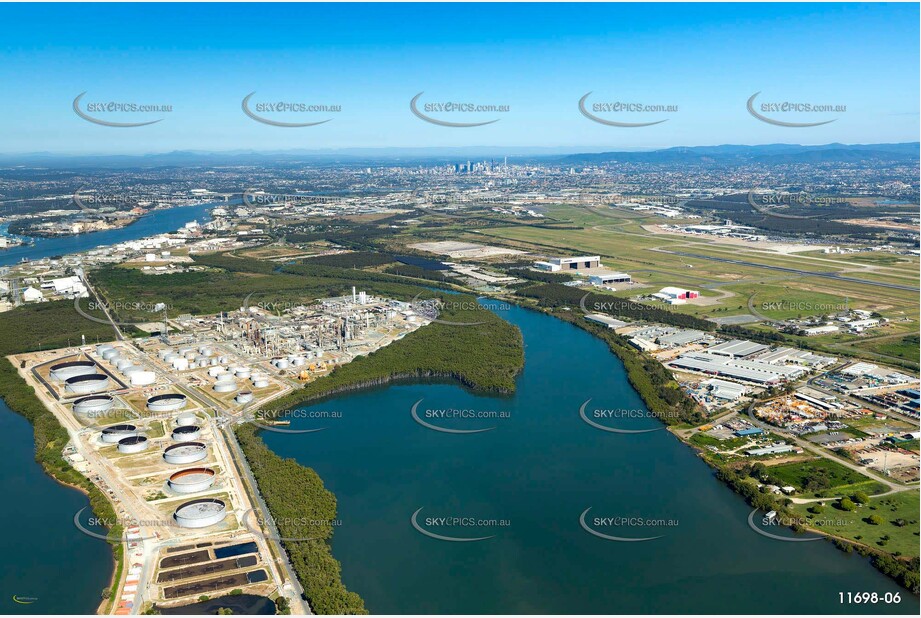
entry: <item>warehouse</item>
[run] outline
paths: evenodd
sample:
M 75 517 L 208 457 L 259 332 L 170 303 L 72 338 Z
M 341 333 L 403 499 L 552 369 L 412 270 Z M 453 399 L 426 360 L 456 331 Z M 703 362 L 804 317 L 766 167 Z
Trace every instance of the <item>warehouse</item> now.
M 600 256 L 578 256 L 574 257 L 569 257 L 551 258 L 547 261 L 534 262 L 534 267 L 541 270 L 548 270 L 553 272 L 557 272 L 561 270 L 573 270 L 597 268 L 601 267 Z
M 652 294 L 653 297 L 670 304 L 681 304 L 687 300 L 695 299 L 699 297 L 699 292 L 697 291 L 669 286 L 661 289 L 658 293 Z
M 686 369 L 714 375 L 727 377 L 758 384 L 769 385 L 781 383 L 781 376 L 774 372 L 767 372 L 746 368 L 731 366 L 728 359 L 704 354 L 690 354 L 679 357 L 668 364 L 673 368 Z
M 730 358 L 744 358 L 769 349 L 768 346 L 745 340 L 731 340 L 711 347 L 706 351 L 711 354 L 723 356 Z
M 703 383 L 712 397 L 728 401 L 734 401 L 746 394 L 748 388 L 743 385 L 714 378 Z
M 746 450 L 746 454 L 750 456 L 759 456 L 786 453 L 795 451 L 795 447 L 788 444 L 780 444 L 767 447 Z
M 610 317 L 603 314 L 589 314 L 585 316 L 586 320 L 606 326 L 609 328 L 614 329 L 622 327 L 627 325 L 627 323 Z
M 610 285 L 617 283 L 631 283 L 632 280 L 630 275 L 625 273 L 605 273 L 607 274 L 595 275 L 591 275 L 589 278 L 590 283 L 597 286 Z

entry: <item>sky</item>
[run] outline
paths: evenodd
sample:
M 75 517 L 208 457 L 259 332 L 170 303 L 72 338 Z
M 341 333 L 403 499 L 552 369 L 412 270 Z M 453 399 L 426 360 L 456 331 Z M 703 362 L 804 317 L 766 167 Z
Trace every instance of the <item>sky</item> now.
M 334 4 L 0 4 L 0 85 L 0 153 L 131 154 L 193 150 L 209 151 L 492 146 L 548 148 L 576 152 L 725 144 L 801 143 L 805 144 L 906 142 L 919 140 L 919 5 L 909 4 Z M 170 106 L 170 111 L 108 112 L 108 102 Z M 443 102 L 507 107 L 505 111 L 445 111 L 432 106 Z M 266 103 L 338 106 L 338 111 L 271 111 Z M 243 113 L 242 100 L 251 92 L 249 111 L 268 121 L 296 123 L 329 122 L 306 127 L 281 127 L 257 121 Z M 144 126 L 110 127 L 85 119 L 73 111 L 74 99 L 84 91 L 77 109 L 102 122 L 159 122 Z M 753 117 L 745 103 L 759 91 L 753 109 L 768 119 L 791 123 L 835 122 L 811 127 L 782 126 Z M 786 103 L 832 105 L 828 112 L 798 112 L 763 105 Z M 591 92 L 583 104 L 587 112 L 606 122 L 648 124 L 640 127 L 611 126 L 580 113 L 579 100 Z M 631 111 L 604 105 L 618 103 L 657 107 L 659 111 Z M 415 108 L 433 123 L 414 115 L 409 102 L 421 92 Z M 437 122 L 472 124 L 495 121 L 481 126 L 443 126 Z

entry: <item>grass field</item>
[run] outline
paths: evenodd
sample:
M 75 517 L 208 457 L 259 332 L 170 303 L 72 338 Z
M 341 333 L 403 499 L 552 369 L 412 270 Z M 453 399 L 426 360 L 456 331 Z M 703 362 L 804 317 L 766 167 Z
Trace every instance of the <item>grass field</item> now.
M 808 518 L 811 526 L 833 534 L 858 541 L 894 554 L 915 557 L 919 556 L 919 493 L 915 490 L 881 497 L 871 498 L 869 504 L 858 506 L 857 510 L 849 512 L 828 505 L 820 514 L 811 513 L 808 509 L 815 505 L 792 505 L 792 510 L 798 514 Z M 878 515 L 884 522 L 876 526 L 868 521 L 869 515 Z
M 846 490 L 857 491 L 866 491 L 879 484 L 871 479 L 831 460 L 820 458 L 810 460 L 776 465 L 767 468 L 766 474 L 772 483 L 781 486 L 793 486 L 800 492 L 818 497 L 838 495 Z

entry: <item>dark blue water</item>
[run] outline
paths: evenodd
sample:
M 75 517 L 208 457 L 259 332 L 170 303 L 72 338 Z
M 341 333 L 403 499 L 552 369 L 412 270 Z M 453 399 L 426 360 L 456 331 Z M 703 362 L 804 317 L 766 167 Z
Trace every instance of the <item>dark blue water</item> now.
M 94 614 L 101 600 L 101 591 L 109 585 L 113 567 L 112 553 L 108 543 L 79 533 L 72 521 L 75 513 L 90 504 L 83 493 L 57 483 L 34 461 L 33 431 L 27 420 L 9 410 L 0 398 L 0 433 L 3 437 L 3 446 L 0 450 L 0 465 L 4 471 L 0 478 L 0 493 L 7 506 L 0 511 L 0 528 L 5 532 L 0 538 L 0 554 L 3 560 L 3 568 L 0 572 L 0 614 Z M 14 596 L 29 603 L 25 604 L 14 602 Z
M 343 418 L 292 418 L 290 429 L 326 427 L 322 432 L 295 435 L 264 431 L 261 436 L 276 453 L 315 468 L 339 502 L 333 549 L 348 588 L 362 595 L 371 613 L 823 613 L 886 612 L 918 613 L 918 600 L 857 556 L 844 554 L 825 541 L 806 543 L 781 542 L 757 535 L 746 523 L 751 507 L 720 482 L 694 452 L 665 431 L 631 435 L 615 434 L 592 428 L 579 417 L 580 405 L 591 397 L 590 408 L 645 409 L 627 381 L 622 365 L 601 341 L 575 327 L 539 313 L 515 307 L 498 313 L 522 329 L 527 361 L 512 398 L 481 397 L 445 383 L 401 385 L 355 393 L 309 406 L 312 411 L 339 411 Z M 413 420 L 410 409 L 421 398 L 417 411 L 448 409 L 511 412 L 511 418 L 446 420 L 422 417 L 425 422 L 463 429 L 496 427 L 485 433 L 458 435 L 429 430 Z M 899 606 L 841 606 L 838 593 L 843 591 L 901 592 Z M 639 538 L 663 535 L 647 542 L 616 542 L 596 537 L 580 527 L 580 515 L 590 506 L 589 527 L 612 536 Z M 632 517 L 664 521 L 632 526 L 594 526 L 593 517 Z M 476 542 L 447 542 L 424 535 L 411 526 L 411 516 L 421 508 L 418 521 L 425 531 L 462 538 L 495 537 Z M 440 526 L 429 517 L 469 517 L 506 525 Z M 654 419 L 634 418 L 603 423 L 633 429 L 658 427 Z
M 24 258 L 31 260 L 82 252 L 104 245 L 109 245 L 178 230 L 188 222 L 198 220 L 201 224 L 210 219 L 209 211 L 215 204 L 178 207 L 164 210 L 156 210 L 142 217 L 132 224 L 123 228 L 72 236 L 51 238 L 36 238 L 33 245 L 24 245 L 0 251 L 0 266 L 18 263 Z
M 253 542 L 249 542 L 215 549 L 214 553 L 217 559 L 221 559 L 251 553 L 255 553 L 257 550 L 257 545 Z

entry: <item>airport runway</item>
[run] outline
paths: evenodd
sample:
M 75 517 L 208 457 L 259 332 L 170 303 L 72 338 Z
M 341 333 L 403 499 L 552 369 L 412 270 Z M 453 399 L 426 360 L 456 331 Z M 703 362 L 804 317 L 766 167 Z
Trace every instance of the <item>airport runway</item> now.
M 854 283 L 901 290 L 919 292 L 921 288 L 898 284 L 872 281 L 850 277 L 828 272 L 816 272 L 784 267 L 756 263 L 739 260 L 661 249 L 652 249 L 652 250 L 686 257 L 759 268 L 787 272 L 800 275 L 821 277 Z

